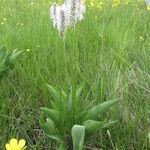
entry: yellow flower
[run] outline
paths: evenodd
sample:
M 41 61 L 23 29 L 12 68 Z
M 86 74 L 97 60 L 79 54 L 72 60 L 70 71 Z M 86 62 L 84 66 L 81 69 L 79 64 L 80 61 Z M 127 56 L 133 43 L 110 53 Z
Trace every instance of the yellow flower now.
M 141 36 L 138 37 L 143 41 L 145 39 Z
M 113 0 L 112 8 L 113 7 L 115 7 L 121 4 L 121 1 L 119 0 Z
M 90 5 L 94 7 L 94 5 L 95 5 L 93 1 L 91 1 Z
M 99 2 L 97 5 L 97 8 L 100 10 L 102 10 L 104 5 L 103 2 Z
M 132 1 L 130 0 L 128 0 L 124 3 L 127 5 Z
M 150 10 L 150 6 L 147 6 L 147 10 Z
M 6 21 L 7 19 L 8 18 L 3 18 L 3 21 Z
M 6 150 L 23 150 L 27 148 L 25 146 L 26 142 L 24 139 L 22 139 L 18 141 L 17 139 L 13 138 L 9 141 L 10 142 L 6 144 Z
M 30 52 L 30 49 L 26 49 L 27 52 Z

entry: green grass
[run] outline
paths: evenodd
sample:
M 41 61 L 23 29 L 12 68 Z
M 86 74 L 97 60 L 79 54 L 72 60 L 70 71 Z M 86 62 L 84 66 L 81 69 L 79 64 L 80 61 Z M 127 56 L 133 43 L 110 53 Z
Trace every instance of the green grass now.
M 35 0 L 33 5 L 30 4 L 30 0 L 25 1 L 7 0 L 1 0 L 0 21 L 0 45 L 12 50 L 16 48 L 23 50 L 30 49 L 31 51 L 26 53 L 17 63 L 13 72 L 10 76 L 4 79 L 0 85 L 0 149 L 4 149 L 6 143 L 13 137 L 24 138 L 27 142 L 28 149 L 39 150 L 53 149 L 57 144 L 48 139 L 39 127 L 40 107 L 46 106 L 51 108 L 51 96 L 45 85 L 47 83 L 56 86 L 60 86 L 67 91 L 71 86 L 78 87 L 82 84 L 85 84 L 81 99 L 86 105 L 89 101 L 95 103 L 100 103 L 107 100 L 119 100 L 119 103 L 111 109 L 111 111 L 100 117 L 102 119 L 109 118 L 113 120 L 119 120 L 117 124 L 109 129 L 111 138 L 105 130 L 97 134 L 85 145 L 89 147 L 95 147 L 106 150 L 112 149 L 127 150 L 135 149 L 140 150 L 148 149 L 148 142 L 147 138 L 148 128 L 148 111 L 150 108 L 150 77 L 149 73 L 150 67 L 150 12 L 147 11 L 144 5 L 139 6 L 140 10 L 136 11 L 132 6 L 122 6 L 113 9 L 107 8 L 100 12 L 96 10 L 88 10 L 83 21 L 77 24 L 76 28 L 68 31 L 65 41 L 59 38 L 57 31 L 53 29 L 52 24 L 49 18 L 49 9 L 50 5 L 48 0 Z M 144 39 L 140 39 L 141 35 Z M 7 18 L 6 22 L 4 18 Z

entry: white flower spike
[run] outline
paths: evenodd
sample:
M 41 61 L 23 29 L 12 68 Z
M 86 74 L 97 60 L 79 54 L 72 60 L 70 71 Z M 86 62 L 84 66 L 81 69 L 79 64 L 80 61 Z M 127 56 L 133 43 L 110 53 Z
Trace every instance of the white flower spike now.
M 58 5 L 55 3 L 51 6 L 50 11 L 51 18 L 53 22 L 53 27 L 57 29 L 58 29 L 58 30 L 60 34 L 60 36 L 64 38 L 66 32 L 68 27 L 73 26 L 79 21 L 80 21 L 84 18 L 83 14 L 85 13 L 86 8 L 83 3 L 82 0 L 66 0 L 63 5 Z

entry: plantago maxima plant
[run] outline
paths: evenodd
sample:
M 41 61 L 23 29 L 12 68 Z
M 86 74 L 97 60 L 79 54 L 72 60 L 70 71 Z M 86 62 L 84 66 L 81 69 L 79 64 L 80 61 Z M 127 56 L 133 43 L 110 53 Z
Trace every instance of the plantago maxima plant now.
M 9 74 L 10 70 L 12 70 L 14 68 L 14 64 L 17 59 L 23 52 L 24 51 L 18 51 L 16 48 L 15 50 L 11 52 L 7 52 L 7 50 L 3 47 L 1 47 L 0 50 L 0 80 L 5 76 L 8 74 Z
M 115 100 L 111 101 L 107 101 L 101 104 L 92 107 L 81 105 L 80 97 L 81 91 L 82 93 L 83 86 L 79 87 L 74 93 L 72 89 L 68 95 L 62 88 L 57 89 L 47 84 L 47 86 L 53 97 L 52 106 L 52 108 L 43 107 L 41 108 L 42 112 L 46 115 L 46 120 L 43 115 L 40 120 L 40 124 L 42 129 L 44 130 L 48 137 L 52 138 L 60 143 L 60 145 L 59 149 L 65 150 L 69 149 L 77 150 L 81 150 L 83 149 L 84 141 L 87 139 L 98 130 L 100 130 L 104 128 L 107 128 L 116 122 L 114 121 L 99 121 L 97 120 L 98 116 L 99 115 L 105 111 L 106 111 L 118 101 Z
M 73 26 L 78 22 L 76 21 L 80 21 L 84 18 L 83 15 L 85 12 L 85 7 L 82 1 L 83 0 L 66 0 L 63 5 L 58 5 L 55 3 L 51 6 L 50 11 L 51 18 L 53 22 L 53 27 L 58 29 L 60 36 L 64 38 L 66 32 L 68 27 Z

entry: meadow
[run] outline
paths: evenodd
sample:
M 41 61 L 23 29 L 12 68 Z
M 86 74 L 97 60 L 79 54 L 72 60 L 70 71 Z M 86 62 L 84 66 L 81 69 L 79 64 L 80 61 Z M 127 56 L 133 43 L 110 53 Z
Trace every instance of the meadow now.
M 64 39 L 60 38 L 57 30 L 53 28 L 52 20 L 50 18 L 49 10 L 54 1 L 46 0 L 0 0 L 0 46 L 5 46 L 9 52 L 15 49 L 24 51 L 23 55 L 15 62 L 15 66 L 9 75 L 4 77 L 0 82 L 0 149 L 5 150 L 5 145 L 13 137 L 20 139 L 22 138 L 26 140 L 27 149 L 32 150 L 53 150 L 57 149 L 57 143 L 46 136 L 38 123 L 42 114 L 40 108 L 45 107 L 51 108 L 53 97 L 45 85 L 48 84 L 58 88 L 61 87 L 67 94 L 71 89 L 76 89 L 83 85 L 83 89 L 79 98 L 81 107 L 85 107 L 90 104 L 95 105 L 110 100 L 117 100 L 118 102 L 108 111 L 99 116 L 100 120 L 108 119 L 118 121 L 108 128 L 96 132 L 84 145 L 84 149 L 90 150 L 148 150 L 150 145 L 148 141 L 148 133 L 150 129 L 150 120 L 149 116 L 150 106 L 150 17 L 150 11 L 143 0 L 135 1 L 114 2 L 110 0 L 86 1 L 86 12 L 82 21 L 77 23 L 75 27 L 69 28 Z

